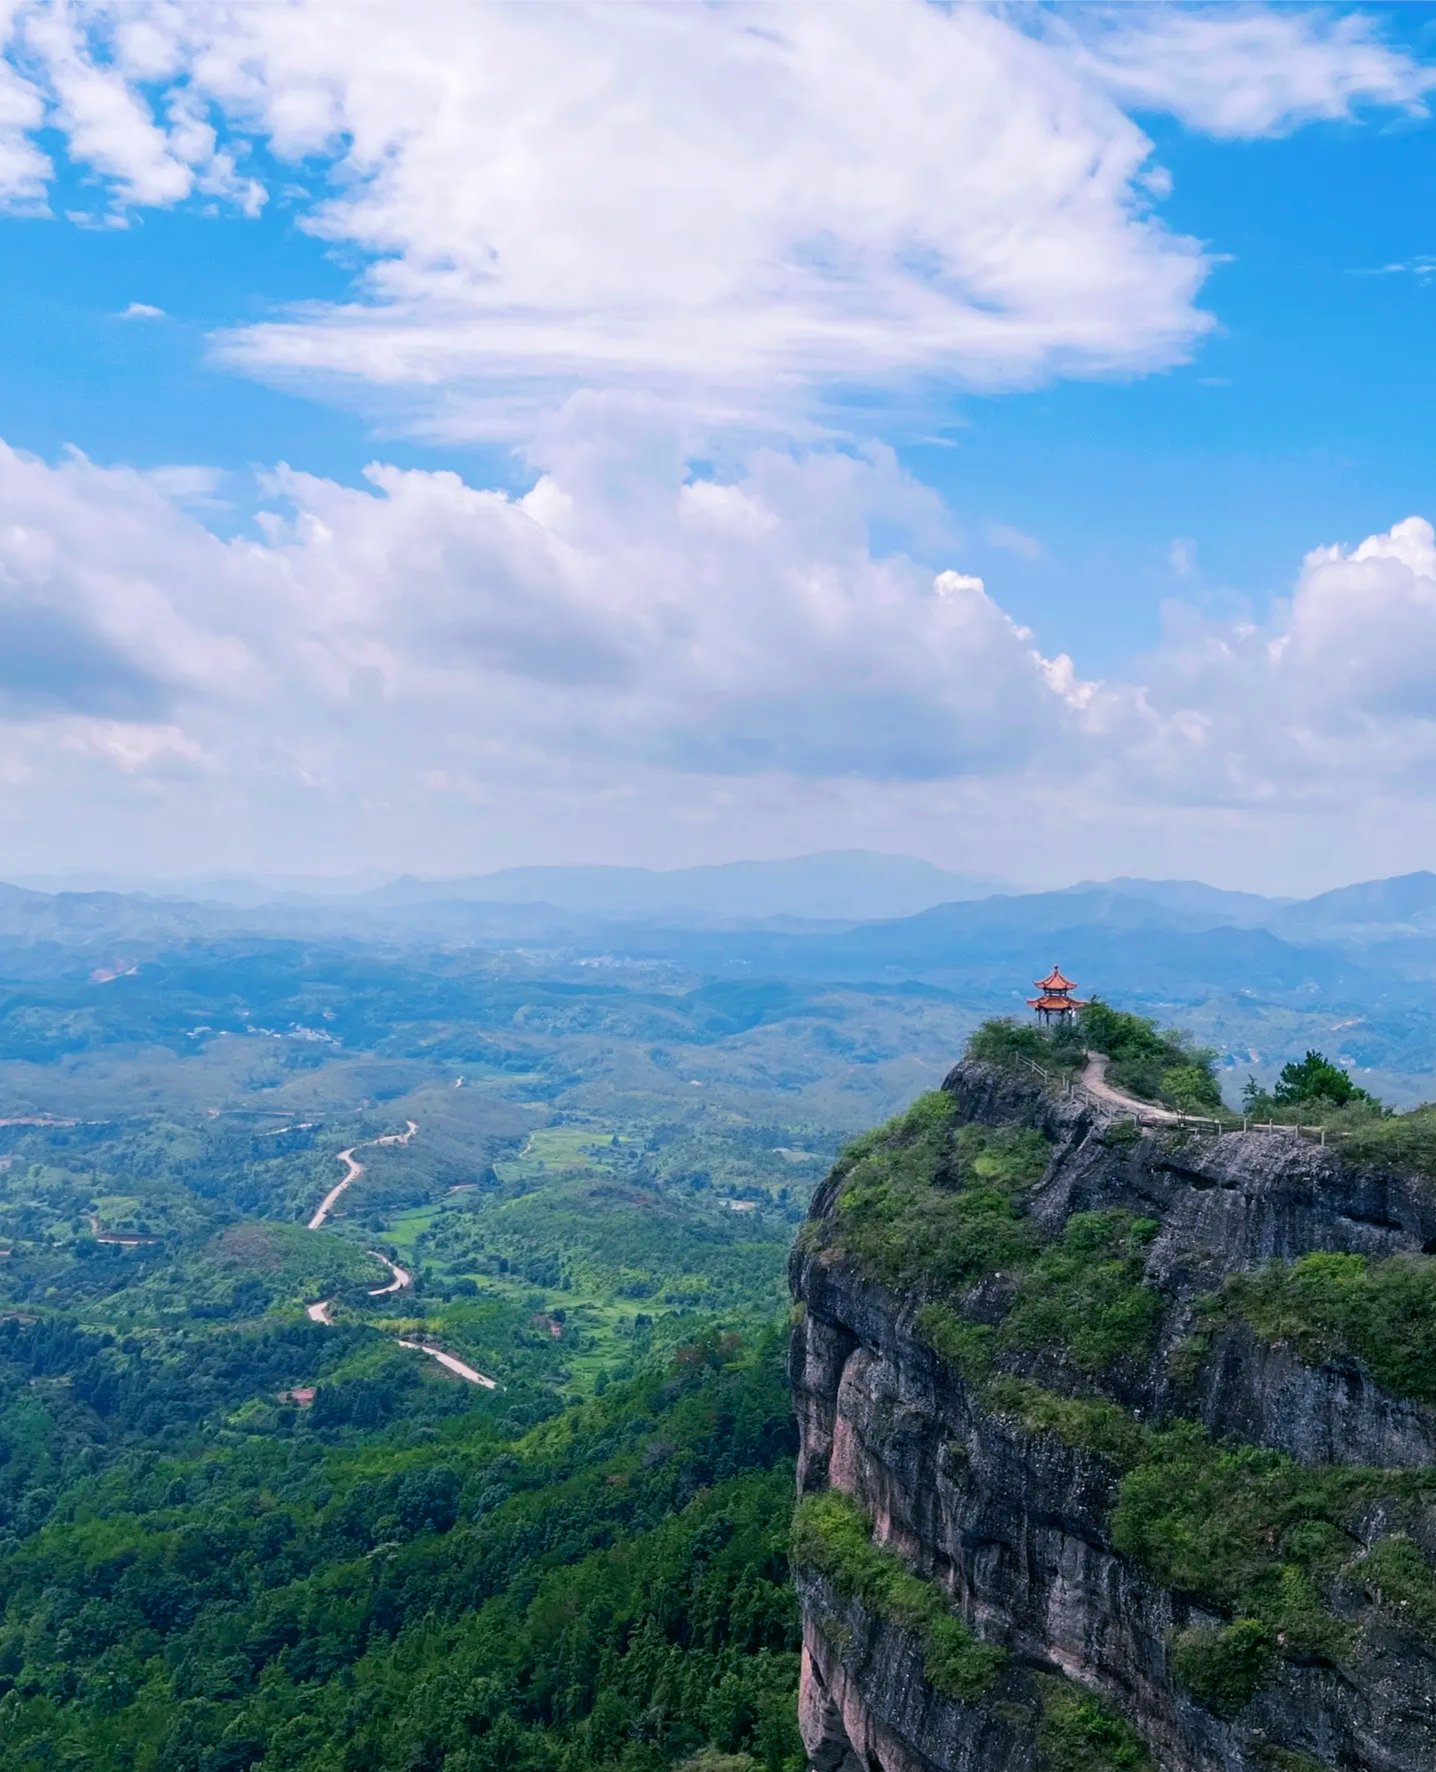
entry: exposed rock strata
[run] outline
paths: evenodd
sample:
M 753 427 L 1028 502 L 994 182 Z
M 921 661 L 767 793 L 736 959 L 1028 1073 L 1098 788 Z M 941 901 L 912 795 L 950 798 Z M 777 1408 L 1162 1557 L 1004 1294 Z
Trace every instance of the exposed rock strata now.
M 798 1572 L 806 1636 L 800 1725 L 816 1772 L 1038 1772 L 1041 1762 L 1029 1706 L 1030 1671 L 1060 1673 L 1101 1694 L 1138 1728 L 1161 1772 L 1273 1772 L 1273 1746 L 1342 1772 L 1429 1772 L 1436 1764 L 1436 1667 L 1419 1642 L 1384 1624 L 1358 1592 L 1337 1601 L 1360 1625 L 1360 1650 L 1340 1668 L 1281 1657 L 1257 1696 L 1234 1718 L 1217 1717 L 1184 1691 L 1171 1670 L 1170 1643 L 1178 1630 L 1221 1621 L 1117 1553 L 1109 1524 L 1118 1474 L 1105 1460 L 993 1410 L 925 1344 L 915 1325 L 920 1300 L 891 1296 L 823 1242 L 838 1192 L 832 1177 L 813 1202 L 816 1235 L 802 1238 L 794 1256 L 793 1394 L 801 1432 L 799 1492 L 839 1487 L 872 1514 L 877 1538 L 948 1590 L 959 1613 L 985 1638 L 1012 1652 L 1000 1691 L 978 1705 L 945 1700 L 926 1683 L 921 1652 L 910 1635 L 841 1598 L 821 1576 Z M 1165 1301 L 1160 1350 L 1137 1371 L 1117 1374 L 1108 1390 L 1143 1421 L 1196 1416 L 1212 1434 L 1269 1445 L 1302 1462 L 1411 1467 L 1436 1464 L 1436 1424 L 1423 1409 L 1384 1394 L 1352 1363 L 1310 1367 L 1239 1328 L 1223 1329 L 1193 1384 L 1173 1357 L 1194 1327 L 1193 1303 L 1234 1272 L 1319 1250 L 1379 1255 L 1422 1250 L 1436 1240 L 1436 1190 L 1412 1177 L 1356 1171 L 1314 1144 L 1256 1134 L 1110 1136 L 1111 1116 L 1084 1103 L 1057 1098 L 1007 1073 L 965 1063 L 945 1083 L 965 1120 L 1037 1125 L 1052 1142 L 1053 1157 L 1029 1204 L 1034 1219 L 1055 1233 L 1072 1212 L 1120 1207 L 1160 1222 L 1146 1273 Z M 1064 1386 L 1060 1363 L 1036 1354 L 1026 1370 L 1054 1390 Z

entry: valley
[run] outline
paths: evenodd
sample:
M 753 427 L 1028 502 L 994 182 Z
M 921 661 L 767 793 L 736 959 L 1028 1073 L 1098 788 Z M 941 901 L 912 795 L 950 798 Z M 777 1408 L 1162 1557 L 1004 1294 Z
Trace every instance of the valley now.
M 847 1140 L 933 1090 L 988 1011 L 1012 1007 L 1055 948 L 1086 987 L 1105 992 L 1104 951 L 1200 1040 L 1220 1025 L 1262 1063 L 1222 1051 L 1215 1073 L 1228 1097 L 1318 1040 L 1373 1087 L 1420 1049 L 1395 1033 L 1400 971 L 1316 973 L 1294 988 L 1287 948 L 1249 950 L 1251 928 L 1231 921 L 1198 933 L 1280 961 L 1200 997 L 1163 970 L 1179 945 L 1161 904 L 1105 892 L 1087 924 L 1045 898 L 971 901 L 834 934 L 597 925 L 553 948 L 420 935 L 163 934 L 99 966 L 93 917 L 78 947 L 10 945 L 0 1092 L 0 1696 L 22 1772 L 49 1772 L 49 1750 L 152 1769 L 336 1772 L 323 1740 L 342 1737 L 377 1772 L 411 1772 L 417 1742 L 435 1763 L 504 1772 L 483 1741 L 520 1742 L 526 1772 L 608 1772 L 619 1765 L 603 1717 L 656 1735 L 652 1772 L 706 1748 L 734 1755 L 736 1772 L 796 1772 L 797 1614 L 786 1573 L 793 1436 L 780 1370 L 787 1256 L 816 1189 Z M 1126 1055 L 1070 1073 L 1128 1115 L 1141 1069 Z M 486 1694 L 481 1720 L 464 1724 L 433 1682 L 462 1665 Z M 578 1605 L 605 1660 L 574 1665 L 569 1606 Z M 85 1647 L 46 1659 L 29 1619 L 72 1642 L 82 1614 Z M 364 1727 L 335 1711 L 347 1678 L 364 1690 Z M 658 1678 L 683 1696 L 650 1720 Z M 1201 1056 L 1191 1040 L 1170 1047 L 1169 1066 Z M 504 1691 L 482 1684 L 491 1665 L 511 1668 Z
M 1436 1772 L 1436 523 L 1432 487 L 1436 0 L 1036 0 L 461 0 L 0 0 L 0 1772 Z

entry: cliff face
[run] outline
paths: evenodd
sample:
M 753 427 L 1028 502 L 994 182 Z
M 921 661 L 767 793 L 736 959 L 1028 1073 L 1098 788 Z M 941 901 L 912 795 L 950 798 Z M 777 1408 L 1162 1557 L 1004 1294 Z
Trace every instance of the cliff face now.
M 1419 1288 L 1423 1252 L 1436 1245 L 1436 1187 L 1418 1179 L 1354 1168 L 1308 1142 L 1256 1134 L 1135 1133 L 1092 1106 L 1058 1098 L 1013 1074 L 970 1063 L 956 1068 L 923 1125 L 889 1134 L 823 1184 L 793 1258 L 792 1386 L 801 1434 L 799 1497 L 846 1496 L 884 1558 L 870 1567 L 834 1546 L 831 1523 L 816 1515 L 795 1556 L 805 1638 L 800 1724 L 816 1772 L 1077 1772 L 1149 1766 L 1168 1772 L 1415 1772 L 1436 1767 L 1436 1418 L 1423 1400 L 1382 1389 L 1350 1349 L 1257 1330 L 1230 1302 L 1232 1278 L 1322 1252 L 1366 1258 L 1334 1269 L 1348 1286 L 1395 1267 Z M 982 1680 L 946 1677 L 910 1596 L 892 1599 L 898 1570 L 915 1575 L 972 1643 L 1006 1651 Z

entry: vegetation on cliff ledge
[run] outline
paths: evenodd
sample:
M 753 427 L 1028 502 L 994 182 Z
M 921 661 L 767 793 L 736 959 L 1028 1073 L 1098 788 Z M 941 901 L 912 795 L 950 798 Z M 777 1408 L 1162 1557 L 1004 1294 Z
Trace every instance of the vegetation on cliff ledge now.
M 1037 1240 L 1020 1207 L 1021 1196 L 1042 1177 L 1050 1153 L 1045 1139 L 1031 1127 L 955 1126 L 956 1104 L 951 1096 L 938 1090 L 919 1098 L 905 1114 L 849 1146 L 838 1162 L 839 1189 L 828 1241 L 885 1286 L 910 1296 L 949 1295 L 968 1286 L 985 1272 L 1017 1266 L 1031 1260 Z
M 814 1231 L 834 1250 L 895 1293 L 921 1301 L 918 1327 L 939 1354 L 971 1381 L 991 1377 L 999 1357 L 1057 1347 L 1082 1371 L 1101 1372 L 1123 1356 L 1148 1352 L 1161 1317 L 1160 1297 L 1142 1282 L 1146 1248 L 1157 1224 L 1117 1210 L 1075 1214 L 1056 1239 L 1045 1238 L 1027 1213 L 1027 1197 L 1046 1171 L 1051 1147 L 1032 1126 L 957 1124 L 955 1099 L 940 1091 L 921 1097 L 907 1113 L 847 1149 L 838 1165 L 839 1184 L 831 1223 Z M 974 1321 L 961 1302 L 979 1282 L 999 1276 L 1008 1291 L 994 1303 L 1000 1322 Z
M 1195 1422 L 1178 1421 L 1147 1434 L 1140 1459 L 1121 1479 L 1112 1518 L 1112 1540 L 1119 1551 L 1145 1566 L 1163 1585 L 1269 1627 L 1284 1653 L 1340 1661 L 1351 1647 L 1354 1629 L 1334 1615 L 1329 1598 L 1334 1584 L 1359 1585 L 1398 1622 L 1436 1621 L 1436 1572 L 1429 1557 L 1411 1545 L 1414 1556 L 1392 1553 L 1388 1537 L 1364 1555 L 1364 1516 L 1379 1502 L 1388 1534 L 1436 1503 L 1436 1472 L 1300 1464 L 1280 1452 L 1248 1444 L 1214 1441 Z
M 792 1541 L 794 1565 L 823 1575 L 844 1599 L 857 1602 L 870 1616 L 916 1634 L 923 1644 L 925 1677 L 934 1688 L 948 1697 L 970 1704 L 989 1697 L 1010 1658 L 1001 1647 L 985 1643 L 953 1612 L 949 1595 L 937 1581 L 918 1577 L 892 1550 L 872 1543 L 872 1520 L 849 1495 L 832 1490 L 804 1497 L 795 1513 Z M 1037 1764 L 1041 1772 L 1152 1772 L 1152 1763 L 1137 1732 L 1099 1696 L 1064 1678 L 1047 1675 L 1035 1679 Z
M 1428 1548 L 1436 1504 L 1436 1471 L 1303 1463 L 1269 1447 L 1215 1437 L 1199 1423 L 1150 1409 L 1151 1396 L 1185 1397 L 1214 1336 L 1240 1322 L 1313 1364 L 1339 1357 L 1358 1361 L 1385 1392 L 1436 1408 L 1436 1259 L 1413 1252 L 1383 1258 L 1319 1252 L 1231 1277 L 1216 1295 L 1188 1295 L 1200 1270 L 1177 1272 L 1171 1297 L 1146 1281 L 1150 1246 L 1160 1226 L 1123 1207 L 1147 1196 L 1126 1154 L 1087 1139 L 1082 1200 L 1099 1208 L 1074 1212 L 1058 1227 L 1031 1206 L 1059 1198 L 1062 1171 L 1047 1137 L 1030 1123 L 959 1123 L 956 1097 L 938 1092 L 848 1149 L 839 1165 L 831 1214 L 808 1231 L 821 1262 L 844 1261 L 912 1306 L 916 1333 L 967 1385 L 969 1407 L 1098 1456 L 1108 1463 L 1107 1523 L 1113 1549 L 1176 1597 L 1178 1620 L 1193 1601 L 1206 1620 L 1177 1630 L 1169 1646 L 1172 1677 L 1215 1716 L 1237 1718 L 1285 1659 L 1353 1671 L 1391 1634 L 1436 1653 L 1436 1560 Z M 1097 1004 L 1071 1026 L 1050 1031 L 991 1021 L 974 1034 L 968 1056 L 1028 1076 L 1027 1060 L 1073 1074 L 1090 1048 L 1109 1055 L 1109 1077 L 1135 1094 L 1188 1107 L 1215 1103 L 1210 1054 Z M 1277 1110 L 1340 1124 L 1342 1157 L 1436 1174 L 1436 1107 L 1390 1116 L 1315 1052 L 1294 1068 Z M 798 1537 L 845 1593 L 916 1577 L 871 1545 L 866 1520 L 841 1497 L 805 1502 Z M 1147 1764 L 1141 1743 L 1121 1724 L 1069 1692 L 1043 1714 L 1040 1765 L 1076 1772 Z M 1172 1338 L 1160 1334 L 1169 1301 L 1179 1307 Z M 1169 1346 L 1165 1375 L 1149 1369 L 1161 1344 Z M 1282 1748 L 1272 1767 L 1302 1764 Z M 1032 1114 L 1046 1125 L 1064 1125 L 1061 1115 Z
M 971 1703 L 989 1690 L 1007 1660 L 1005 1650 L 983 1642 L 953 1611 L 949 1597 L 938 1582 L 916 1576 L 892 1550 L 873 1544 L 871 1519 L 847 1494 L 831 1490 L 805 1497 L 798 1506 L 793 1525 L 792 1548 L 795 1565 L 824 1575 L 844 1598 L 858 1602 L 871 1615 L 917 1635 L 924 1646 L 924 1672 L 931 1686 L 949 1697 Z
M 1049 1676 L 1038 1681 L 1042 1715 L 1037 1738 L 1040 1772 L 1152 1772 L 1152 1762 L 1137 1732 L 1094 1694 L 1068 1680 Z
M 1121 1357 L 1149 1352 L 1161 1318 L 1161 1297 L 1143 1282 L 1146 1248 L 1157 1228 L 1156 1221 L 1137 1219 L 1123 1211 L 1079 1213 L 1068 1220 L 1059 1239 L 1010 1264 L 1015 1290 L 999 1324 L 975 1322 L 947 1302 L 931 1302 L 920 1308 L 919 1328 L 936 1352 L 971 1382 L 990 1378 L 1001 1355 L 1059 1348 L 1079 1370 L 1096 1373 L 1110 1368 Z
M 1429 1405 L 1436 1405 L 1436 1261 L 1421 1255 L 1398 1255 L 1378 1260 L 1354 1254 L 1316 1252 L 1289 1263 L 1273 1263 L 1253 1273 L 1236 1275 L 1227 1283 L 1216 1310 L 1243 1318 L 1264 1340 L 1286 1343 L 1304 1360 L 1319 1363 L 1335 1356 L 1356 1357 L 1385 1391 Z

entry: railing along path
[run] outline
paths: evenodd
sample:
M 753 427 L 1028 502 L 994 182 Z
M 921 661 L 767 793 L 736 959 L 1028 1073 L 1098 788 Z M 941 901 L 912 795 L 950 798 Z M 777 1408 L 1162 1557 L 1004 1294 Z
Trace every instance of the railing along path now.
M 1270 1135 L 1287 1135 L 1299 1139 L 1308 1137 L 1324 1147 L 1327 1141 L 1326 1127 L 1260 1121 L 1244 1114 L 1239 1125 L 1210 1116 L 1195 1115 L 1156 1107 L 1145 1113 L 1128 1110 L 1076 1077 L 1057 1075 L 1024 1055 L 1019 1055 L 1027 1069 L 1041 1078 L 1047 1087 L 1059 1091 L 1065 1098 L 1079 1098 L 1111 1115 L 1114 1120 L 1129 1120 L 1137 1127 L 1182 1127 L 1219 1136 L 1225 1133 L 1254 1131 Z

